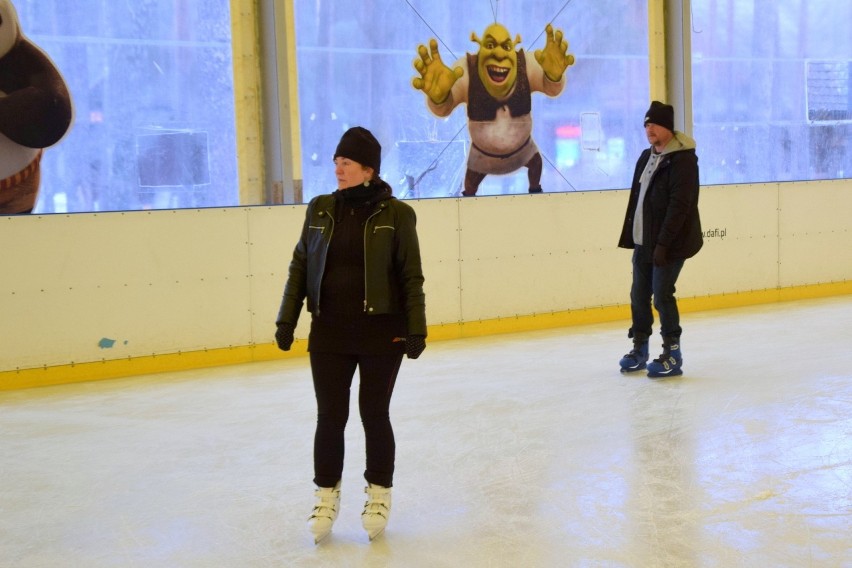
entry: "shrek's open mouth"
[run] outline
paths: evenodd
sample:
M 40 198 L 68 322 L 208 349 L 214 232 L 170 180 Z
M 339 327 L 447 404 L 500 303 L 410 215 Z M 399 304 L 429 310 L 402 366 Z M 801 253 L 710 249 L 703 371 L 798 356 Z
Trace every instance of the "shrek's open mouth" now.
M 508 76 L 510 69 L 493 65 L 488 65 L 487 70 L 488 74 L 491 80 L 496 83 L 501 83 L 505 81 Z

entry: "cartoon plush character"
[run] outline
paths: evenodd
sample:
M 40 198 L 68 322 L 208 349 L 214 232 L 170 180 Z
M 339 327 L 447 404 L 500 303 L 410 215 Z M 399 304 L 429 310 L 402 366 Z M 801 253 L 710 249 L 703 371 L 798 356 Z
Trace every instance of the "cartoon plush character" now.
M 565 84 L 565 69 L 574 63 L 574 57 L 568 53 L 568 42 L 564 40 L 562 30 L 555 30 L 549 23 L 545 28 L 546 44 L 543 50 L 536 50 L 533 57 L 515 46 L 522 42 L 519 34 L 513 41 L 509 32 L 503 25 L 496 23 L 486 28 L 481 41 L 473 32 L 470 39 L 479 44 L 478 52 L 459 59 L 451 70 L 442 62 L 435 39 L 430 39 L 429 50 L 423 44 L 418 47 L 419 59 L 415 59 L 414 66 L 420 75 L 411 81 L 414 88 L 423 91 L 427 98 L 427 104 L 432 113 L 440 117 L 448 116 L 458 104 L 466 103 L 471 144 L 462 195 L 473 196 L 487 174 L 507 174 L 527 166 L 530 193 L 541 193 L 542 157 L 532 137 L 531 93 L 539 91 L 553 98 L 561 93 Z
M 0 214 L 30 213 L 34 207 L 38 193 L 40 177 L 40 161 L 43 150 L 59 141 L 68 130 L 72 119 L 72 106 L 68 89 L 60 74 L 47 55 L 27 39 L 21 32 L 16 11 L 10 0 L 0 0 Z

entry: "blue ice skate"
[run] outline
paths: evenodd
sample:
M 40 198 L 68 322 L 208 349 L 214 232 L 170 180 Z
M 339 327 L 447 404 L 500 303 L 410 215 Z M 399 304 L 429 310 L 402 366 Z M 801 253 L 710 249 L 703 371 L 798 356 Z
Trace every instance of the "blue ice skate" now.
M 630 352 L 623 356 L 619 362 L 622 372 L 632 372 L 645 369 L 649 356 L 648 342 L 646 341 L 638 341 L 634 342 L 634 347 Z
M 654 378 L 678 376 L 683 374 L 682 367 L 682 357 L 679 340 L 671 338 L 664 338 L 663 349 L 663 353 L 656 359 L 647 365 L 648 377 Z

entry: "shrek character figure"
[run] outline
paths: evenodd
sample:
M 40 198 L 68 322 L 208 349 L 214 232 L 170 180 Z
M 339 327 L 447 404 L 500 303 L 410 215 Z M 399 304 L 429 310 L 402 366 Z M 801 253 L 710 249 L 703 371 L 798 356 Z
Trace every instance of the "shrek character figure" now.
M 546 43 L 544 49 L 534 51 L 534 57 L 515 47 L 522 41 L 518 34 L 513 41 L 508 30 L 496 22 L 485 29 L 482 40 L 473 32 L 470 39 L 479 44 L 478 52 L 459 59 L 452 69 L 443 64 L 435 38 L 430 40 L 428 50 L 423 44 L 418 47 L 419 58 L 414 60 L 414 66 L 420 75 L 412 80 L 413 87 L 424 92 L 430 112 L 440 117 L 447 117 L 458 104 L 466 103 L 471 144 L 462 195 L 474 196 L 482 180 L 489 174 L 508 174 L 527 166 L 530 193 L 541 193 L 542 157 L 532 137 L 531 93 L 537 91 L 554 98 L 563 91 L 566 80 L 565 69 L 574 63 L 574 57 L 568 53 L 568 45 L 561 30 L 554 30 L 550 23 L 546 27 Z

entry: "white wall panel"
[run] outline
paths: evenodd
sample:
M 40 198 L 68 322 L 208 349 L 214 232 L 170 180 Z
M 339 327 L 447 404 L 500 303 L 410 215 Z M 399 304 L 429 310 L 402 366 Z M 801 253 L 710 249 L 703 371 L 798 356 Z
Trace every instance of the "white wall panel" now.
M 487 258 L 464 262 L 462 306 L 463 322 L 555 312 L 582 308 L 589 305 L 601 305 L 601 303 L 583 301 L 595 287 L 589 286 L 588 271 L 577 268 L 578 264 L 566 255 L 541 254 L 512 258 L 511 268 L 507 269 L 505 259 Z M 621 293 L 629 289 L 629 272 L 622 286 Z
M 615 244 L 597 251 L 590 250 L 577 253 L 567 258 L 572 286 L 567 291 L 572 297 L 568 309 L 609 306 L 629 303 L 629 293 L 632 277 L 632 251 L 619 248 Z
M 776 287 L 778 283 L 778 230 L 779 216 L 777 184 L 757 184 L 748 186 L 711 186 L 700 189 L 699 208 L 703 230 L 706 234 L 702 250 L 692 259 L 687 261 L 678 283 L 678 295 L 683 297 L 742 292 Z
M 306 206 L 292 206 L 284 206 L 247 208 L 249 235 L 248 241 L 250 264 L 252 331 L 253 344 L 271 343 L 274 339 L 275 327 L 274 323 L 278 312 L 294 247 L 299 239 L 306 212 Z M 306 338 L 309 330 L 310 318 L 303 315 L 298 323 L 295 337 Z
M 59 215 L 1 219 L 0 236 L 7 243 L 19 242 L 22 246 L 10 247 L 0 289 L 3 311 L 12 315 L 0 325 L 3 369 L 11 369 L 205 349 L 211 346 L 243 345 L 249 343 L 250 299 L 249 291 L 246 212 L 241 209 L 209 209 L 127 213 Z
M 625 192 L 608 191 L 600 192 L 562 193 L 470 198 L 460 199 L 461 245 L 462 259 L 503 258 L 507 259 L 545 253 L 563 253 L 570 250 L 597 250 L 617 245 L 627 199 Z
M 458 200 L 449 200 L 424 199 L 407 201 L 416 210 L 418 237 L 420 244 L 423 269 L 425 279 L 424 288 L 427 306 L 428 324 L 436 325 L 461 321 L 461 292 L 459 250 L 459 242 L 460 226 Z
M 462 321 L 559 311 L 624 302 L 624 290 L 629 290 L 629 250 L 620 255 L 617 246 L 626 205 L 627 192 L 604 192 L 562 193 L 461 199 Z
M 852 269 L 852 230 L 852 194 L 849 190 L 849 182 L 845 180 L 786 184 L 781 186 L 780 197 L 781 220 L 779 230 L 780 286 L 796 286 L 816 282 L 830 282 L 847 280 Z

